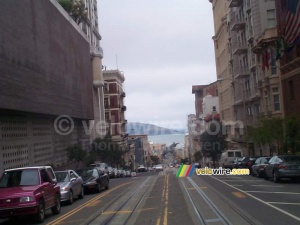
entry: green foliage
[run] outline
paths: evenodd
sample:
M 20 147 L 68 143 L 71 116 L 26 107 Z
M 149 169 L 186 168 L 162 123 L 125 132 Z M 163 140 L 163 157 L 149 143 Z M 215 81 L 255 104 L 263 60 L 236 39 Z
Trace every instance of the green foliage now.
M 64 8 L 66 12 L 70 13 L 72 9 L 72 4 L 71 0 L 60 0 L 58 1 L 60 5 Z
M 85 20 L 86 20 L 87 16 L 88 13 L 86 7 L 85 9 L 85 4 L 83 0 L 58 0 L 59 4 L 64 8 L 77 24 L 79 24 Z
M 121 165 L 123 162 L 123 161 L 122 157 L 124 152 L 121 146 L 117 143 L 112 141 L 111 137 L 108 136 L 104 138 L 97 138 L 93 141 L 92 146 L 92 151 L 95 156 L 104 162 L 105 162 L 117 165 Z
M 202 152 L 203 154 L 211 156 L 213 161 L 217 161 L 217 157 L 223 150 L 227 148 L 227 142 L 225 141 L 225 137 L 222 133 L 223 124 L 217 120 L 213 120 L 213 123 L 210 123 L 208 129 L 200 135 L 201 147 Z
M 158 164 L 160 159 L 159 157 L 155 155 L 151 155 L 150 158 L 153 163 L 154 164 Z
M 72 145 L 74 146 L 70 146 L 66 149 L 69 160 L 72 161 L 73 161 L 74 159 L 75 163 L 76 168 L 78 168 L 79 162 L 83 161 L 86 155 L 86 151 L 82 149 L 80 145 Z
M 182 160 L 181 158 L 181 163 L 184 164 L 190 163 L 189 162 L 189 158 L 183 158 Z
M 291 116 L 286 119 L 285 124 L 286 129 L 285 136 L 285 150 L 288 151 L 292 152 L 294 155 L 300 147 L 300 118 L 296 116 Z
M 268 144 L 270 148 L 274 148 L 273 144 L 276 143 L 278 149 L 282 148 L 282 144 L 284 139 L 284 121 L 282 118 L 278 117 L 265 117 L 263 118 L 262 118 L 256 123 L 254 127 L 250 127 L 248 133 L 248 139 L 252 140 L 254 143 L 260 147 L 263 145 Z
M 194 157 L 196 161 L 197 162 L 201 161 L 201 160 L 203 156 L 201 151 L 196 151 L 193 156 L 194 156 Z

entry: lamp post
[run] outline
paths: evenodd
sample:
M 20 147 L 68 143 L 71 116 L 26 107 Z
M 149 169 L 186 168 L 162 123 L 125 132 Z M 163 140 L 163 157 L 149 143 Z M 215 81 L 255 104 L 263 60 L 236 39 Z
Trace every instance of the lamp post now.
M 242 86 L 242 95 L 243 111 L 243 121 L 244 131 L 243 129 L 244 137 L 244 141 L 246 145 L 247 150 L 247 154 L 250 155 L 249 153 L 248 144 L 246 140 L 247 130 L 247 120 L 246 113 L 247 113 L 246 109 L 246 105 L 245 92 L 244 83 L 238 82 L 234 80 L 227 78 L 220 78 L 216 80 L 220 82 L 220 83 L 225 80 L 228 80 L 233 82 L 231 83 L 234 87 L 235 82 L 236 83 Z

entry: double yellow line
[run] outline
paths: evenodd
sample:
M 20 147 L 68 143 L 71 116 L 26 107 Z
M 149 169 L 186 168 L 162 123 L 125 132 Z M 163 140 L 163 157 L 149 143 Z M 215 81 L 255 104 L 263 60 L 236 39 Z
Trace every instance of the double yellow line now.
M 104 192 L 103 194 L 99 195 L 96 197 L 88 201 L 82 205 L 74 209 L 60 217 L 49 223 L 46 225 L 55 225 L 59 224 L 59 223 L 73 215 L 87 206 L 92 203 L 97 201 L 107 195 L 113 191 L 131 183 L 134 183 L 132 182 L 129 182 L 122 184 L 115 187 L 109 190 Z
M 163 221 L 163 225 L 167 225 L 168 223 L 168 198 L 169 182 L 169 174 L 166 174 L 164 180 L 164 184 L 162 196 L 162 207 L 163 205 L 165 206 L 164 210 Z M 156 222 L 156 225 L 160 225 L 161 223 L 162 215 L 160 214 Z

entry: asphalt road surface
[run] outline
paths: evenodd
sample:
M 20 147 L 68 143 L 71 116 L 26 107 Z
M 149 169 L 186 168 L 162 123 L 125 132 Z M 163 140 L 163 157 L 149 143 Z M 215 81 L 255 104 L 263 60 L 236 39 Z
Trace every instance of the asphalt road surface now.
M 53 216 L 48 210 L 44 225 L 81 225 L 85 224 L 96 225 L 112 224 L 147 225 L 147 224 L 160 225 L 204 224 L 219 225 L 223 224 L 242 225 L 254 224 L 259 225 L 293 225 L 300 224 L 300 182 L 293 182 L 285 179 L 280 183 L 275 183 L 247 175 L 241 176 L 211 176 L 205 175 L 180 178 L 176 177 L 177 168 L 167 168 L 162 172 L 149 172 L 139 173 L 137 177 L 110 179 L 110 189 L 97 193 L 86 194 L 83 199 L 78 199 L 71 205 L 63 204 L 61 214 Z M 0 225 L 23 224 L 34 224 L 29 217 L 10 220 L 0 220 Z

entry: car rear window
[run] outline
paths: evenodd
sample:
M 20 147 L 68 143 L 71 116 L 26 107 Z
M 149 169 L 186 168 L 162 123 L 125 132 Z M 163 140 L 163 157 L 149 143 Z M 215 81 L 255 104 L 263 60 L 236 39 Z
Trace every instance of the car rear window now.
M 228 152 L 228 157 L 234 157 L 234 152 Z
M 291 162 L 300 161 L 300 156 L 285 156 L 280 158 L 282 159 L 282 160 L 286 162 Z

